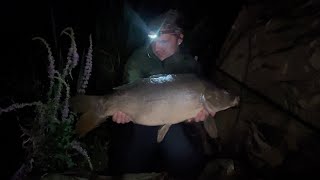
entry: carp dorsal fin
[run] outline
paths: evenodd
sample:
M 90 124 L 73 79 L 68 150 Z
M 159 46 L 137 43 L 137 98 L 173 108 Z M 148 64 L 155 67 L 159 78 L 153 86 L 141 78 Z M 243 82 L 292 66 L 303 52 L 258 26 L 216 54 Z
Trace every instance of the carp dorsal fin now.
M 204 127 L 206 131 L 211 138 L 217 138 L 218 136 L 218 131 L 215 120 L 213 117 L 210 117 L 204 121 Z
M 157 141 L 159 143 L 163 140 L 169 129 L 171 125 L 172 124 L 166 124 L 164 125 L 158 130 Z

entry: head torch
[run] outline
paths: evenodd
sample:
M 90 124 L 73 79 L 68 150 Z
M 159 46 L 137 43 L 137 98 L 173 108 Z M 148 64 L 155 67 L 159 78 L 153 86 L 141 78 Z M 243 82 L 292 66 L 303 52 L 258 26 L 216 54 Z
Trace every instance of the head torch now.
M 181 27 L 182 21 L 182 17 L 180 13 L 176 10 L 175 9 L 171 9 L 166 12 L 158 16 L 151 21 L 148 26 L 150 31 L 149 30 L 148 38 L 149 36 L 150 40 L 154 40 L 163 34 L 173 34 L 178 35 L 182 33 L 182 29 Z
M 157 38 L 158 37 L 158 33 L 150 32 L 148 35 L 149 39 L 153 40 Z
M 166 29 L 168 30 L 154 31 L 150 31 L 148 35 L 148 36 L 150 40 L 154 40 L 163 34 L 173 34 L 178 35 L 182 32 L 181 31 L 180 29 Z

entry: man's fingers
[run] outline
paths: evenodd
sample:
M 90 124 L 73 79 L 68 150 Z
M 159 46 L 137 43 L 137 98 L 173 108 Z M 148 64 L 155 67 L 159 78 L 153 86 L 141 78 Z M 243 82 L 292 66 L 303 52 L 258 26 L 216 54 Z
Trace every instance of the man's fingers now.
M 207 118 L 209 114 L 206 110 L 202 109 L 199 113 L 197 117 L 197 122 L 203 121 Z
M 120 118 L 118 117 L 119 115 L 117 111 L 112 117 L 112 119 L 114 122 L 118 122 L 116 121 Z
M 118 123 L 123 124 L 123 113 L 122 112 L 118 112 L 117 124 Z
M 205 120 L 209 115 L 209 113 L 205 110 L 203 114 L 203 119 L 201 120 Z
M 197 115 L 195 118 L 195 121 L 198 122 L 202 120 L 203 116 L 203 110 L 201 110 Z
M 124 123 L 126 123 L 130 122 L 130 117 L 126 115 L 124 115 Z
M 122 112 L 118 112 L 118 115 L 116 121 L 117 123 L 121 123 L 122 125 L 123 120 L 123 116 Z
M 205 115 L 204 111 L 200 111 L 202 112 L 200 113 L 198 121 L 202 121 L 204 119 L 204 115 Z
M 122 124 L 126 123 L 130 121 L 130 118 L 124 113 L 120 111 L 117 112 L 113 115 L 112 120 L 117 123 Z
M 118 115 L 119 115 L 118 118 L 118 123 L 124 124 L 130 122 L 131 120 L 131 118 L 129 116 L 122 112 L 119 112 Z
M 129 118 L 126 114 L 121 112 L 121 120 L 122 124 L 124 124 L 128 122 L 129 122 Z

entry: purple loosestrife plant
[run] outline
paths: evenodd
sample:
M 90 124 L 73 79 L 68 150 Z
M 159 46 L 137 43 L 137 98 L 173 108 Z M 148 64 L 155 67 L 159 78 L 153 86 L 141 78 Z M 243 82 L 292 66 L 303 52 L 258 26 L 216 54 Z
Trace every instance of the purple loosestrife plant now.
M 63 31 L 62 31 L 61 35 L 64 34 L 68 35 L 70 37 L 71 41 L 71 48 L 70 46 L 67 58 L 67 63 L 65 68 L 64 69 L 62 77 L 64 77 L 62 78 L 66 77 L 68 73 L 71 77 L 72 78 L 71 74 L 71 70 L 77 66 L 79 60 L 79 56 L 77 52 L 77 48 L 75 40 L 75 36 L 74 32 L 72 28 L 67 28 Z M 69 29 L 70 33 L 67 32 Z
M 34 106 L 35 108 L 36 115 L 30 129 L 27 129 L 20 126 L 23 133 L 22 136 L 23 140 L 22 147 L 26 150 L 27 154 L 25 161 L 12 178 L 13 179 L 23 179 L 31 172 L 33 168 L 37 168 L 40 172 L 45 173 L 52 171 L 61 171 L 76 166 L 74 159 L 77 154 L 84 156 L 91 170 L 93 169 L 90 159 L 85 149 L 82 148 L 79 142 L 75 141 L 75 137 L 73 133 L 73 125 L 76 118 L 76 114 L 69 110 L 70 86 L 68 83 L 69 76 L 72 80 L 71 74 L 72 70 L 77 66 L 79 58 L 74 35 L 72 28 L 67 28 L 61 32 L 67 35 L 71 38 L 71 46 L 70 46 L 65 67 L 63 68 L 63 72 L 58 72 L 55 68 L 55 60 L 52 54 L 50 46 L 43 38 L 37 37 L 33 38 L 33 40 L 40 40 L 45 46 L 47 50 L 49 63 L 48 68 L 48 77 L 50 81 L 49 86 L 48 94 L 46 102 L 18 103 L 5 108 L 0 108 L 0 114 L 5 113 L 29 106 Z M 90 45 L 86 59 L 87 62 L 84 70 L 83 84 L 82 88 L 83 92 L 88 82 L 91 73 L 92 61 L 92 45 L 91 34 L 90 37 Z
M 48 68 L 48 77 L 50 81 L 49 91 L 48 92 L 48 96 L 51 96 L 52 92 L 53 85 L 54 81 L 53 80 L 55 73 L 57 73 L 57 71 L 55 69 L 55 60 L 52 54 L 51 49 L 49 45 L 43 38 L 39 37 L 36 37 L 32 39 L 35 40 L 39 40 L 46 46 L 48 54 L 49 65 Z
M 89 39 L 90 44 L 89 49 L 86 58 L 86 62 L 83 75 L 84 76 L 80 77 L 81 79 L 80 84 L 78 86 L 77 92 L 80 94 L 84 94 L 88 84 L 89 79 L 91 75 L 92 67 L 92 54 L 93 50 L 92 45 L 92 39 L 90 34 Z
M 40 102 L 34 102 L 30 103 L 25 103 L 17 104 L 19 103 L 13 104 L 12 105 L 8 107 L 3 109 L 1 107 L 0 110 L 0 116 L 3 113 L 8 112 L 22 108 L 29 106 L 40 106 L 43 104 Z

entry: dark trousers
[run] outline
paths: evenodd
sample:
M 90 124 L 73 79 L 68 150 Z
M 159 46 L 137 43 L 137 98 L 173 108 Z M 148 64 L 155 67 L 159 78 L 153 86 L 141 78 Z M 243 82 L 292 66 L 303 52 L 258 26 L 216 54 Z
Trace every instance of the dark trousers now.
M 201 172 L 204 166 L 205 160 L 201 144 L 201 137 L 192 129 L 191 125 L 187 125 L 186 123 L 180 123 L 171 126 L 163 141 L 159 143 L 156 142 L 158 127 L 144 126 L 130 123 L 123 125 L 115 125 L 112 129 L 112 135 L 109 152 L 109 168 L 112 174 L 135 173 L 158 172 L 163 171 L 168 172 L 170 176 L 183 179 L 195 179 Z

